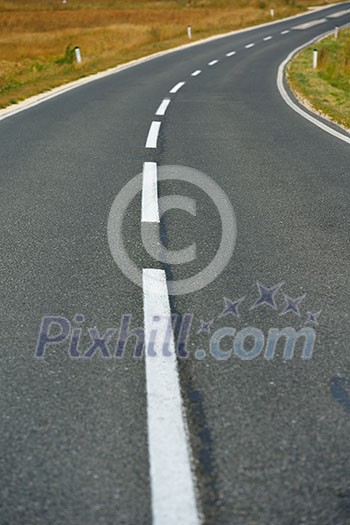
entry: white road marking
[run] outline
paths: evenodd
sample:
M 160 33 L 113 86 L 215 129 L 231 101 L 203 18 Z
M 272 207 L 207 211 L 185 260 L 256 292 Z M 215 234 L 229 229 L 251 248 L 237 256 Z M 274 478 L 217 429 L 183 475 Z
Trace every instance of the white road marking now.
M 207 64 L 210 66 L 212 66 L 218 63 L 220 61 L 218 60 L 214 60 L 210 62 Z
M 157 110 L 156 113 L 157 116 L 164 116 L 167 109 L 170 103 L 170 99 L 164 99 Z
M 289 30 L 285 30 L 281 32 L 281 35 L 287 34 L 291 31 Z
M 294 102 L 289 95 L 284 85 L 284 72 L 285 68 L 290 61 L 298 52 L 314 43 L 319 40 L 320 36 L 318 36 L 305 44 L 299 47 L 290 53 L 287 57 L 280 65 L 278 69 L 277 80 L 277 86 L 280 93 L 285 102 L 296 112 L 309 121 L 324 131 L 325 131 L 337 138 L 349 144 L 350 144 L 350 136 L 340 132 L 334 129 L 315 117 L 311 115 Z
M 350 9 L 346 9 L 348 10 L 344 10 L 327 16 L 329 17 L 327 18 L 337 18 L 345 15 L 350 13 Z
M 228 53 L 227 52 L 226 57 L 230 57 L 236 54 L 236 51 L 232 51 Z
M 327 19 L 325 18 L 321 19 L 320 19 L 309 22 L 293 27 L 292 29 L 297 30 L 303 30 L 308 29 L 317 25 L 327 22 Z
M 201 75 L 201 70 L 197 70 L 195 71 L 190 75 L 194 77 L 195 77 L 199 75 L 200 73 Z
M 170 91 L 170 93 L 175 93 L 179 91 L 185 84 L 185 82 L 180 82 L 176 84 Z
M 272 36 L 268 36 L 266 37 L 262 40 L 267 41 L 272 39 Z
M 256 45 L 254 44 L 256 43 L 252 43 L 248 44 L 244 47 L 247 49 L 251 48 Z
M 157 184 L 157 164 L 154 162 L 145 162 L 143 166 L 142 198 L 141 217 L 141 222 L 148 222 L 159 223 L 158 189 Z
M 197 508 L 194 482 L 191 466 L 191 455 L 180 389 L 174 338 L 171 326 L 171 316 L 165 271 L 155 269 L 143 269 L 144 321 L 145 329 L 145 353 L 149 454 L 152 503 L 153 525 L 199 525 L 200 521 Z M 166 349 L 169 355 L 163 355 L 164 341 L 169 344 Z M 148 355 L 152 350 L 156 352 L 156 356 Z
M 161 124 L 161 122 L 157 121 L 153 121 L 151 124 L 148 135 L 145 148 L 157 148 L 157 144 L 159 132 Z

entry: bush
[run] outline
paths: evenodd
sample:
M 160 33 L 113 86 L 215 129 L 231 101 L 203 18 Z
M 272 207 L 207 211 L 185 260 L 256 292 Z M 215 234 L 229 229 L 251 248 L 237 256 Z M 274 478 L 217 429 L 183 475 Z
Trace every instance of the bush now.
M 55 60 L 55 63 L 60 64 L 72 64 L 74 60 L 75 56 L 75 51 L 71 44 L 69 44 L 66 48 L 64 56 Z

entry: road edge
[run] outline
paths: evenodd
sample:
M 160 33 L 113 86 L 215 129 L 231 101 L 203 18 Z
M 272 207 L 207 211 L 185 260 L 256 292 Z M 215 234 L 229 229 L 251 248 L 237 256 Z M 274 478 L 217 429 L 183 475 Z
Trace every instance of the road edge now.
M 346 129 L 341 126 L 328 117 L 321 114 L 313 108 L 309 108 L 299 100 L 295 93 L 291 89 L 290 91 L 295 100 L 290 95 L 286 86 L 286 68 L 296 54 L 326 37 L 332 34 L 334 30 L 331 30 L 319 35 L 306 43 L 293 50 L 282 62 L 279 66 L 278 69 L 276 82 L 279 93 L 288 106 L 304 118 L 324 131 L 345 142 L 350 144 L 350 134 L 347 133 Z M 350 24 L 346 24 L 340 27 L 349 27 Z

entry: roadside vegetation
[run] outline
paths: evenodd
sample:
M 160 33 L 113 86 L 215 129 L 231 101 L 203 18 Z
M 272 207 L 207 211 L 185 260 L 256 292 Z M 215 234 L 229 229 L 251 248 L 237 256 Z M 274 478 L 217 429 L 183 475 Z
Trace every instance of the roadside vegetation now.
M 0 108 L 59 85 L 145 55 L 188 42 L 187 26 L 192 25 L 192 40 L 271 20 L 270 8 L 275 8 L 275 17 L 279 18 L 305 11 L 307 6 L 322 4 L 318 0 L 129 0 L 31 0 L 0 0 Z M 76 46 L 80 47 L 83 59 L 81 66 L 76 64 L 72 50 Z
M 315 109 L 350 130 L 350 29 L 345 29 L 340 31 L 336 40 L 333 35 L 322 40 L 315 45 L 299 53 L 289 65 L 287 72 L 289 83 L 292 89 L 300 99 Z M 318 50 L 318 69 L 312 69 L 312 57 L 314 48 Z

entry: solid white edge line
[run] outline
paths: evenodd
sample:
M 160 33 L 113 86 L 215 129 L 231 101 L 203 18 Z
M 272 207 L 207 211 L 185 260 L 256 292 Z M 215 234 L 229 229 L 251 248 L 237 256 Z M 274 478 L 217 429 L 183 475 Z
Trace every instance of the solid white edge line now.
M 201 70 L 197 70 L 195 71 L 190 75 L 194 77 L 195 77 L 199 75 L 201 72 Z
M 191 466 L 191 453 L 184 410 L 181 395 L 174 338 L 171 322 L 171 316 L 165 271 L 156 269 L 143 269 L 144 326 L 145 330 L 145 353 L 148 439 L 153 525 L 199 525 L 201 521 L 197 507 L 195 484 Z M 163 355 L 164 340 L 168 343 L 168 356 Z M 151 356 L 148 351 L 150 343 L 157 356 Z
M 272 36 L 268 36 L 262 39 L 265 41 L 267 41 L 272 39 Z
M 170 99 L 164 99 L 161 103 L 155 114 L 158 116 L 164 116 L 168 107 L 170 103 Z
M 43 93 L 32 96 L 23 101 L 19 102 L 14 110 L 12 105 L 6 108 L 0 109 L 0 121 L 4 120 L 15 115 L 80 87 L 93 82 L 121 72 L 152 60 L 196 46 L 203 45 L 210 42 L 263 28 L 273 26 L 289 20 L 294 20 L 306 16 L 314 14 L 314 12 L 310 13 L 306 11 L 299 14 L 265 23 L 256 25 L 250 27 L 216 35 L 194 42 L 185 44 L 163 51 L 152 54 L 108 69 L 92 75 L 68 83 L 63 86 L 59 86 Z M 319 12 L 339 6 L 339 2 L 318 8 L 316 12 Z
M 157 121 L 152 121 L 149 131 L 145 147 L 148 148 L 157 148 L 157 144 L 159 132 L 161 124 L 161 122 Z
M 245 46 L 246 50 L 247 49 L 251 48 L 255 46 L 255 43 L 251 43 L 246 45 Z
M 227 52 L 226 57 L 230 57 L 236 54 L 236 51 L 232 51 L 228 53 Z
M 146 222 L 159 223 L 160 219 L 159 218 L 158 193 L 157 172 L 157 162 L 145 162 L 143 166 L 142 196 L 141 215 L 141 222 Z
M 176 84 L 169 92 L 173 94 L 178 92 L 185 84 L 185 82 L 180 82 Z
M 344 134 L 339 131 L 335 130 L 326 124 L 304 110 L 292 100 L 287 91 L 284 84 L 284 73 L 287 65 L 298 52 L 302 50 L 334 32 L 333 30 L 320 35 L 292 51 L 280 65 L 278 69 L 277 80 L 277 87 L 283 99 L 294 111 L 324 131 L 345 142 L 350 144 L 350 136 Z
M 210 66 L 212 66 L 218 63 L 220 61 L 218 60 L 213 60 L 207 64 Z

